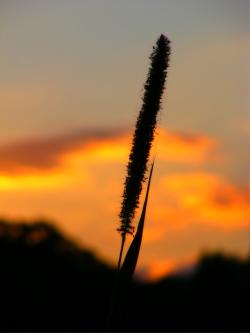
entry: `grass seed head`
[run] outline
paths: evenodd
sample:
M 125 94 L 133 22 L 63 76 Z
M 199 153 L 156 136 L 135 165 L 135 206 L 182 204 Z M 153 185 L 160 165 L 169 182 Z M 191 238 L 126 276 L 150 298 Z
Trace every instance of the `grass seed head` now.
M 132 222 L 137 206 L 138 208 L 140 194 L 142 190 L 142 185 L 145 180 L 145 174 L 147 170 L 147 165 L 154 136 L 157 120 L 157 115 L 160 109 L 162 94 L 163 94 L 170 54 L 170 42 L 166 36 L 161 35 L 157 41 L 150 58 L 151 62 L 146 82 L 144 86 L 144 95 L 142 101 L 142 106 L 137 120 L 127 167 L 127 174 L 124 185 L 124 190 L 122 196 L 123 200 L 122 201 L 121 210 L 119 215 L 121 224 L 118 230 L 123 236 L 127 233 L 133 233 L 134 229 Z

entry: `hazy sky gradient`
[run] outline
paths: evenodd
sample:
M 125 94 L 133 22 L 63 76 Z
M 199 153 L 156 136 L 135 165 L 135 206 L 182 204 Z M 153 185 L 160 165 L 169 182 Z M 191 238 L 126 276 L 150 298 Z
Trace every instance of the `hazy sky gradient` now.
M 189 184 L 190 179 L 202 179 L 202 193 L 211 174 L 214 180 L 204 196 L 204 203 L 219 216 L 220 212 L 214 205 L 209 193 L 221 186 L 227 199 L 232 201 L 231 210 L 247 212 L 247 187 L 249 183 L 250 120 L 249 111 L 249 88 L 250 83 L 249 62 L 249 0 L 218 0 L 126 1 L 108 0 L 102 1 L 58 0 L 0 1 L 0 160 L 3 164 L 0 168 L 0 215 L 19 217 L 42 215 L 54 218 L 73 236 L 85 240 L 94 239 L 88 243 L 111 260 L 117 241 L 111 246 L 118 210 L 122 183 L 125 176 L 126 154 L 115 146 L 116 139 L 111 137 L 102 152 L 90 163 L 88 154 L 94 146 L 98 145 L 98 134 L 86 152 L 83 147 L 79 148 L 76 143 L 89 133 L 119 133 L 131 133 L 140 107 L 143 88 L 153 44 L 161 32 L 165 33 L 172 42 L 172 52 L 167 87 L 159 120 L 161 128 L 168 130 L 170 134 L 160 134 L 155 150 L 160 155 L 155 172 L 155 186 L 159 186 L 175 175 L 184 176 L 183 182 Z M 246 229 L 239 225 L 239 230 L 226 233 L 214 225 L 209 227 L 194 220 L 185 234 L 199 239 L 208 235 L 207 244 L 214 239 L 225 249 L 234 248 L 238 253 L 247 247 Z M 166 243 L 172 236 L 166 238 L 145 247 L 143 262 L 150 262 L 151 254 L 157 267 L 166 259 L 166 269 L 174 264 L 175 260 L 191 260 L 191 255 L 180 254 L 176 249 L 172 258 Z M 48 171 L 23 165 L 25 158 L 29 161 L 57 162 L 57 167 L 48 176 Z M 179 198 L 169 188 L 162 195 L 162 200 L 156 193 L 153 200 L 155 206 L 161 199 L 161 207 L 171 207 L 167 194 L 181 201 L 186 194 Z M 100 199 L 106 193 L 98 191 L 98 181 L 103 182 L 103 190 L 108 186 L 102 178 L 108 176 L 114 187 L 113 193 L 106 192 L 107 201 L 104 205 Z M 178 140 L 182 136 L 189 135 L 213 142 L 212 146 L 187 145 L 188 139 Z M 103 213 L 105 218 L 99 234 L 94 234 L 93 225 Z M 84 161 L 92 165 L 92 172 L 87 172 L 84 179 Z M 68 143 L 67 155 L 59 143 L 62 138 Z M 163 149 L 170 143 L 176 148 L 175 154 Z M 193 242 L 195 249 L 192 253 L 202 250 L 202 244 Z M 197 210 L 192 217 L 206 221 Z M 108 164 L 109 158 L 117 153 L 119 157 Z M 159 233 L 164 234 L 165 227 L 160 223 Z M 30 173 L 30 178 L 23 178 L 23 171 Z M 95 207 L 95 214 L 91 215 L 90 207 Z M 39 161 L 39 148 L 44 152 Z M 67 225 L 67 219 L 72 219 L 71 227 Z M 46 160 L 46 145 L 50 152 Z M 153 216 L 161 222 L 163 217 Z M 9 201 L 15 207 L 11 211 Z M 14 167 L 16 175 L 10 174 Z M 195 188 L 195 197 L 200 189 Z M 193 162 L 188 162 L 188 155 Z

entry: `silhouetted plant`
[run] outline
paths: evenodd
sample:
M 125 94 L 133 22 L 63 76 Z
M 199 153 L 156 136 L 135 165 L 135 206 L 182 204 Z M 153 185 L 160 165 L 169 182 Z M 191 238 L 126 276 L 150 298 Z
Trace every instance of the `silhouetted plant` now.
M 123 199 L 119 216 L 121 224 L 118 230 L 121 234 L 122 239 L 118 262 L 118 272 L 112 297 L 110 311 L 107 318 L 107 328 L 109 328 L 111 322 L 114 317 L 114 313 L 119 306 L 118 299 L 122 298 L 122 294 L 125 290 L 126 283 L 132 276 L 135 270 L 139 254 L 142 238 L 148 198 L 154 162 L 152 164 L 149 177 L 146 194 L 140 218 L 135 236 L 128 250 L 122 266 L 121 265 L 123 250 L 127 234 L 134 234 L 134 228 L 132 221 L 139 203 L 139 199 L 142 189 L 142 185 L 145 180 L 145 175 L 149 158 L 157 121 L 157 115 L 160 109 L 162 96 L 169 63 L 170 49 L 170 41 L 162 34 L 157 41 L 152 53 L 150 57 L 151 63 L 144 89 L 143 103 L 137 120 L 127 167 L 127 176 L 124 184 Z
M 121 234 L 122 240 L 121 248 L 118 263 L 118 269 L 120 269 L 121 262 L 124 245 L 127 233 L 133 234 L 134 230 L 132 223 L 135 213 L 136 208 L 138 207 L 140 194 L 142 190 L 142 184 L 145 180 L 145 174 L 147 170 L 147 165 L 154 136 L 155 129 L 157 121 L 157 115 L 160 108 L 162 95 L 163 94 L 170 54 L 170 43 L 167 37 L 162 34 L 157 41 L 150 58 L 151 64 L 144 88 L 143 104 L 138 117 L 133 138 L 132 147 L 129 157 L 129 161 L 127 167 L 127 176 L 124 184 L 123 199 L 119 216 L 121 224 L 118 230 Z

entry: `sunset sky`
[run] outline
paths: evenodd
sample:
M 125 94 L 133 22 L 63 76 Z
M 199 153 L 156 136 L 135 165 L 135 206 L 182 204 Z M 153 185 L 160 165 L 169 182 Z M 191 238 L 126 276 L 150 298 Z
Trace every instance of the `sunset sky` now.
M 121 238 L 115 229 L 119 226 L 118 216 L 132 133 L 140 105 L 152 47 L 162 32 L 171 40 L 172 52 L 169 72 L 152 155 L 156 158 L 142 248 L 138 266 L 138 274 L 147 279 L 154 279 L 174 270 L 188 266 L 204 251 L 218 251 L 243 256 L 249 254 L 249 222 L 250 218 L 249 195 L 249 162 L 250 142 L 249 87 L 250 83 L 249 58 L 250 7 L 248 0 L 155 0 L 122 1 L 118 0 L 22 0 L 2 1 L 0 7 L 0 218 L 23 219 L 45 218 L 50 220 L 66 234 L 110 263 L 116 263 Z

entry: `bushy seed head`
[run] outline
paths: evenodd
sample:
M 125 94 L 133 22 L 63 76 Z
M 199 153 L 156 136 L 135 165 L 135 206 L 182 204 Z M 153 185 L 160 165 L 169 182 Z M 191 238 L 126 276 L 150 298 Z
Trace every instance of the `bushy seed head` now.
M 119 215 L 121 224 L 118 230 L 123 235 L 127 233 L 133 233 L 132 220 L 135 214 L 135 211 L 139 204 L 139 199 L 142 188 L 142 185 L 145 180 L 145 174 L 147 170 L 147 165 L 154 136 L 157 120 L 157 115 L 160 109 L 162 94 L 163 94 L 170 54 L 170 42 L 166 36 L 161 35 L 157 41 L 152 53 L 150 57 L 151 63 L 144 89 L 143 103 L 137 120 L 133 138 L 131 151 L 129 157 L 129 161 L 127 167 L 127 174 L 124 185 L 123 198 L 120 214 Z

